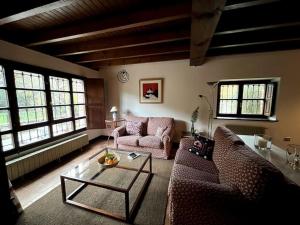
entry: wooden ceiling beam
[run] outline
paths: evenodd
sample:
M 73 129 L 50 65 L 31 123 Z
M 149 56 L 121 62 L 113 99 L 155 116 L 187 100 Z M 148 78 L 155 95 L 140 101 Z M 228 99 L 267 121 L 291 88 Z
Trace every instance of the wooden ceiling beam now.
M 244 43 L 230 44 L 226 45 L 212 46 L 208 49 L 217 49 L 232 48 L 248 46 L 252 46 L 263 45 L 277 43 L 282 43 L 289 42 L 298 41 L 300 40 L 300 36 L 299 38 L 293 38 L 281 39 L 268 41 L 264 41 L 250 42 Z
M 78 55 L 66 57 L 65 59 L 77 63 L 84 64 L 88 63 L 93 62 L 108 60 L 124 58 L 135 57 L 148 56 L 161 54 L 181 52 L 185 52 L 189 51 L 189 40 L 184 40 L 182 41 L 166 43 L 155 44 L 143 46 L 139 46 L 119 49 L 102 51 L 100 52 L 82 55 Z
M 88 65 L 84 65 L 86 66 L 97 70 L 98 69 L 102 67 L 104 67 L 116 65 L 123 65 L 132 64 L 143 63 L 152 62 L 167 61 L 184 59 L 188 59 L 189 57 L 189 52 L 182 52 L 180 53 L 164 54 L 151 56 L 137 57 L 131 58 L 117 59 L 105 61 L 91 63 Z
M 224 8 L 224 11 L 226 11 L 238 9 L 250 7 L 255 6 L 266 4 L 277 2 L 281 1 L 279 0 L 254 0 L 256 1 L 251 1 L 239 3 L 228 5 L 227 4 Z
M 62 45 L 51 46 L 43 47 L 40 50 L 47 53 L 51 55 L 62 56 L 74 55 L 91 53 L 96 52 L 107 50 L 117 49 L 129 47 L 140 46 L 158 43 L 162 43 L 181 40 L 186 40 L 190 38 L 190 30 L 178 30 L 174 31 L 162 32 L 164 31 L 141 34 L 129 35 L 121 37 L 113 38 L 103 38 L 95 40 L 87 41 L 74 44 Z
M 192 13 L 191 36 L 190 59 L 190 66 L 196 66 L 201 65 L 204 61 L 205 56 L 209 46 L 219 20 L 223 9 L 225 4 L 225 0 L 217 0 L 213 1 L 201 0 L 192 0 Z
M 50 11 L 59 8 L 69 5 L 80 0 L 47 0 L 31 1 L 25 0 L 27 1 L 14 1 L 14 0 L 4 4 L 1 11 L 0 16 L 0 26 L 3 25 L 20 20 L 24 19 Z
M 290 22 L 290 23 L 272 24 L 271 25 L 259 26 L 244 28 L 229 30 L 219 31 L 214 34 L 216 36 L 230 34 L 238 33 L 249 32 L 262 30 L 273 29 L 289 27 L 296 26 L 300 26 L 300 22 Z
M 134 12 L 121 15 L 117 15 L 111 16 L 107 18 L 95 18 L 82 22 L 77 22 L 71 25 L 67 25 L 59 27 L 57 27 L 30 35 L 32 36 L 24 44 L 27 46 L 35 46 L 64 41 L 102 34 L 119 31 L 146 26 L 174 21 L 184 19 L 190 17 L 191 9 L 191 5 L 185 1 L 185 3 L 175 4 L 168 6 L 156 8 L 148 8 L 144 10 L 138 10 Z

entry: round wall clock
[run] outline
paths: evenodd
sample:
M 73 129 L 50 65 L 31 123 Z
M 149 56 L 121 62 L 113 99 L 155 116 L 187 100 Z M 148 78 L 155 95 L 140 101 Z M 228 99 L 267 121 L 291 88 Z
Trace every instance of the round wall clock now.
M 117 77 L 120 82 L 125 83 L 129 80 L 129 75 L 127 71 L 126 70 L 122 70 L 118 72 Z

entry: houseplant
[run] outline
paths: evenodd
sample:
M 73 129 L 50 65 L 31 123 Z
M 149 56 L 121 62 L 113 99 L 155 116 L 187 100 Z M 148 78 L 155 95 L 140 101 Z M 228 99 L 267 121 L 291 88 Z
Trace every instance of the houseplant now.
M 191 116 L 191 124 L 192 122 L 191 127 L 191 133 L 193 137 L 195 135 L 195 131 L 194 124 L 197 120 L 198 119 L 198 115 L 199 105 L 193 112 Z

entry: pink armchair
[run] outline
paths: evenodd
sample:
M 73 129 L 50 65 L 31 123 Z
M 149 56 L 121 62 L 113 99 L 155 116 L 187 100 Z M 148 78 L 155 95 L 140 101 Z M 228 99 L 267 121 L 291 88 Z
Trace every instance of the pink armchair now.
M 114 143 L 114 147 L 117 148 L 134 151 L 138 151 L 151 152 L 153 157 L 158 158 L 168 159 L 170 157 L 172 145 L 174 130 L 174 119 L 167 117 L 133 117 L 131 116 L 126 118 L 126 121 L 137 121 L 142 122 L 143 126 L 142 136 L 128 135 L 126 131 L 126 125 L 117 128 L 113 131 Z M 159 127 L 166 127 L 166 129 L 163 133 L 161 137 L 155 136 L 156 132 Z

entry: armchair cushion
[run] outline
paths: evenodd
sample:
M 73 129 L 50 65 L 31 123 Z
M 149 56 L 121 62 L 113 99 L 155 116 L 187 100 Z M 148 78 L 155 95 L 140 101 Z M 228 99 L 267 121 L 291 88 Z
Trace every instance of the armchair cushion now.
M 141 137 L 139 140 L 139 146 L 153 148 L 157 148 L 161 149 L 163 145 L 161 139 L 159 137 L 153 136 L 144 136 L 146 137 Z
M 124 145 L 134 146 L 138 146 L 138 141 L 140 137 L 141 136 L 136 136 L 130 135 L 132 136 L 122 136 L 117 138 L 117 144 Z

